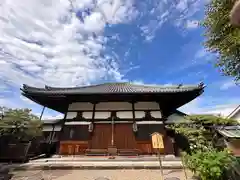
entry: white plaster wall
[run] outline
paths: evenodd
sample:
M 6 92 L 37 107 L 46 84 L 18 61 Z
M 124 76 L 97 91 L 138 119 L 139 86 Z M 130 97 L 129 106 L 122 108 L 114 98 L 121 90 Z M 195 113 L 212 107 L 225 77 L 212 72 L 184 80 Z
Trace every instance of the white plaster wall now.
M 43 130 L 45 132 L 54 131 L 52 130 L 57 131 L 61 131 L 61 125 L 55 125 L 54 130 L 52 125 L 44 125 L 43 128 L 42 132 Z
M 121 112 L 117 112 L 116 116 L 117 114 L 117 117 L 122 118 L 128 119 L 128 118 L 132 119 L 133 118 L 133 114 L 132 111 L 119 111 Z
M 96 119 L 100 119 L 109 118 L 111 114 L 110 110 L 111 111 L 116 111 L 120 110 L 123 112 L 117 112 L 117 117 L 122 118 L 133 118 L 132 112 L 123 110 L 132 110 L 132 104 L 127 102 L 101 102 L 97 104 L 96 105 L 96 111 L 101 110 L 99 111 L 104 110 L 109 112 L 95 112 L 95 117 Z M 76 102 L 78 103 L 74 103 L 70 104 L 68 110 L 73 112 L 68 112 L 66 118 L 68 119 L 72 119 L 76 117 L 77 115 L 77 111 L 85 111 L 87 110 L 92 112 L 83 112 L 83 117 L 87 119 L 91 119 L 92 118 L 93 104 L 89 103 Z M 142 118 L 145 116 L 145 112 L 143 110 L 153 110 L 159 109 L 159 111 L 151 111 L 151 115 L 156 118 L 161 118 L 161 114 L 160 109 L 158 103 L 154 102 L 139 102 L 135 103 L 135 109 L 139 111 L 135 111 L 135 117 L 138 118 Z
M 110 117 L 111 116 L 111 112 L 95 112 L 95 118 L 98 119 L 105 119 Z
M 135 109 L 138 110 L 147 110 L 156 109 L 160 109 L 159 104 L 155 102 L 138 102 L 136 103 L 135 104 Z
M 120 111 L 115 115 L 120 118 L 133 118 L 133 114 L 132 111 Z M 111 112 L 109 111 L 107 112 L 95 112 L 95 117 L 96 119 L 100 119 L 109 118 L 111 116 Z M 143 111 L 135 111 L 135 118 L 143 118 L 145 116 L 145 112 Z M 159 111 L 150 111 L 151 115 L 155 118 L 161 118 L 161 112 Z M 77 116 L 77 112 L 68 112 L 66 118 L 67 119 L 72 119 L 76 117 Z M 92 119 L 93 112 L 83 112 L 83 114 L 82 114 L 85 119 Z
M 150 111 L 152 117 L 157 118 L 162 118 L 161 112 L 159 111 Z
M 92 119 L 93 112 L 83 112 L 82 116 L 87 119 Z
M 44 125 L 42 131 L 46 132 L 51 131 L 53 130 L 53 126 L 51 125 Z
M 61 131 L 62 127 L 61 125 L 57 125 L 56 127 L 55 125 L 54 131 Z
M 65 125 L 89 125 L 90 123 L 91 122 L 77 121 L 73 121 L 71 122 L 65 122 Z
M 143 118 L 145 116 L 145 112 L 143 111 L 135 111 L 135 118 Z
M 76 117 L 77 116 L 77 112 L 68 112 L 66 116 L 66 119 L 72 119 Z
M 83 110 L 81 111 L 88 110 L 93 110 L 93 104 L 92 104 L 88 102 L 75 102 L 77 103 L 73 103 L 69 105 L 68 110 L 71 111 L 76 111 Z
M 140 122 L 136 122 L 136 124 L 163 124 L 163 122 L 161 121 L 138 121 Z
M 97 104 L 96 105 L 96 110 L 132 110 L 132 104 L 127 102 L 101 102 Z
M 96 110 L 132 110 L 132 104 L 127 102 L 101 102 L 97 104 L 96 105 Z M 77 102 L 69 105 L 68 110 L 71 111 L 80 111 L 89 110 L 93 110 L 93 104 L 86 102 Z M 135 109 L 138 110 L 144 110 L 159 109 L 159 104 L 155 102 L 139 102 L 135 103 Z

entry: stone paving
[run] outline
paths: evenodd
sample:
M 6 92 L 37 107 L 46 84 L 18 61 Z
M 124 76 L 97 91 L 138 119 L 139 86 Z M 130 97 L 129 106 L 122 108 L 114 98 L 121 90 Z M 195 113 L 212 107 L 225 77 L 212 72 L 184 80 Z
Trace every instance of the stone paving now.
M 159 162 L 157 161 L 137 161 L 139 162 L 133 161 L 84 161 L 76 161 L 62 162 L 57 161 L 53 162 L 31 162 L 22 164 L 16 167 L 16 168 L 21 169 L 47 169 L 44 167 L 49 167 L 53 170 L 62 169 L 134 169 L 132 168 L 139 169 L 158 169 L 159 167 Z M 182 165 L 181 161 L 162 161 L 162 165 L 163 169 L 182 169 Z
M 127 157 L 117 157 L 114 159 L 109 159 L 106 157 L 79 157 L 73 156 L 75 157 L 58 157 L 44 158 L 33 160 L 27 163 L 22 164 L 15 168 L 17 168 L 22 170 L 25 169 L 36 169 L 34 170 L 41 169 L 45 169 L 45 167 L 51 167 L 51 170 L 68 169 L 72 169 L 70 170 L 76 169 L 80 170 L 81 169 L 117 169 L 134 169 L 132 168 L 139 169 L 159 169 L 159 162 L 157 157 L 155 156 L 144 156 L 131 158 Z M 162 168 L 165 169 L 182 169 L 182 163 L 179 158 L 168 157 L 168 158 L 164 157 L 163 159 L 162 157 Z
M 23 171 L 15 171 L 13 172 L 13 176 L 11 180 L 91 180 L 102 179 L 106 178 L 110 180 L 161 180 L 161 174 L 160 170 L 145 170 L 147 169 L 139 170 L 126 170 L 123 169 L 119 170 L 46 170 L 42 171 L 40 170 L 29 171 L 31 170 Z M 183 170 L 178 169 L 180 170 L 163 170 L 164 175 L 164 179 L 168 179 L 169 178 L 173 180 L 174 176 L 182 180 L 185 180 L 185 178 Z M 193 175 L 189 172 L 187 172 L 188 180 Z

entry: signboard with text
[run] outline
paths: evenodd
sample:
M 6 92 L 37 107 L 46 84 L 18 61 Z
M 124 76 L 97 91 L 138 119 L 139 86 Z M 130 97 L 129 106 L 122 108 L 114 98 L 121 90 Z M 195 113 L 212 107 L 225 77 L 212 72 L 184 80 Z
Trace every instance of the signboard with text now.
M 158 149 L 163 149 L 164 147 L 163 137 L 160 133 L 156 132 L 151 135 L 152 139 L 152 144 L 153 148 Z

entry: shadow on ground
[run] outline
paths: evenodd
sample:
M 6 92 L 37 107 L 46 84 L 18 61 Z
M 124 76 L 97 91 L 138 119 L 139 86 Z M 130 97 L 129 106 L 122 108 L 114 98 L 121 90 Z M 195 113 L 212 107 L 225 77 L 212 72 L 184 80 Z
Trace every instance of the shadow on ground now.
M 2 165 L 1 167 L 0 165 L 0 180 L 52 180 L 72 173 L 72 171 L 70 170 L 63 170 L 65 171 L 57 170 L 51 170 L 51 168 L 42 170 L 14 170 L 10 168 L 6 165 Z

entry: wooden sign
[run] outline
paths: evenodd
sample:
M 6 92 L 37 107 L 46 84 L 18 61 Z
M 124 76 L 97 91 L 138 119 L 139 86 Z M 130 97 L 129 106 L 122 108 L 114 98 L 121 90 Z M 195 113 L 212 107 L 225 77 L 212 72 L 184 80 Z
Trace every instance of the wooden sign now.
M 163 136 L 159 133 L 156 132 L 151 135 L 152 139 L 152 144 L 153 148 L 158 149 L 163 149 L 164 147 Z

